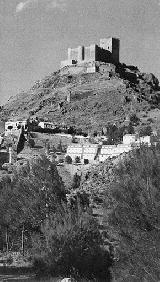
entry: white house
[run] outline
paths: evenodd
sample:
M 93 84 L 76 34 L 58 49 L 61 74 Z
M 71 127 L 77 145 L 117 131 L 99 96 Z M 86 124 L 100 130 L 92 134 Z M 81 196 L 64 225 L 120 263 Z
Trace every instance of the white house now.
M 24 121 L 13 121 L 5 122 L 5 136 L 7 136 L 11 134 L 15 135 L 19 135 L 19 134 L 21 131 L 23 127 L 24 131 L 27 131 L 27 120 L 22 120 Z
M 136 134 L 125 134 L 123 137 L 123 144 L 127 144 L 126 145 L 135 143 L 137 139 L 136 136 Z
M 39 122 L 38 126 L 42 128 L 43 129 L 54 129 L 56 127 L 55 124 L 48 122 Z
M 102 162 L 103 162 L 110 157 L 111 158 L 119 155 L 125 152 L 129 152 L 132 149 L 131 144 L 119 144 L 117 145 L 103 145 L 101 149 L 101 151 L 99 155 L 99 161 Z
M 97 144 L 86 144 L 84 145 L 83 146 L 83 155 L 82 157 L 83 161 L 86 160 L 88 160 L 89 163 L 93 163 L 96 159 L 96 158 L 98 155 L 98 149 L 101 147 Z
M 66 156 L 69 155 L 72 159 L 74 162 L 77 156 L 80 158 L 81 162 L 84 162 L 84 160 L 88 160 L 89 163 L 94 162 L 96 158 L 98 153 L 99 145 L 97 144 L 81 144 L 77 143 L 73 144 L 72 142 L 72 144 L 68 146 Z
M 81 144 L 73 143 L 67 147 L 67 151 L 66 156 L 68 155 L 69 156 L 72 158 L 72 161 L 75 161 L 75 159 L 77 156 L 81 159 L 82 159 L 83 153 L 83 148 Z

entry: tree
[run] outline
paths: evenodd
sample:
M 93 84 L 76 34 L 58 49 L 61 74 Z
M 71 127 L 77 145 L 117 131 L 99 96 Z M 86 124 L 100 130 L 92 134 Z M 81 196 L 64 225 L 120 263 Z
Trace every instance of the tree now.
M 75 172 L 73 179 L 72 188 L 75 189 L 79 187 L 80 185 L 81 180 L 81 176 L 76 173 Z
M 125 130 L 125 129 L 124 125 L 123 127 L 119 127 L 119 128 L 114 124 L 109 124 L 107 128 L 107 138 L 108 136 L 107 144 L 116 144 L 121 142 L 122 141 Z
M 150 125 L 146 126 L 142 128 L 141 129 L 139 133 L 139 135 L 140 137 L 145 136 L 151 136 L 152 132 L 152 129 Z
M 137 114 L 132 114 L 130 117 L 130 122 L 132 126 L 137 126 L 139 124 L 140 120 L 136 115 Z
M 159 281 L 160 276 L 159 263 L 159 257 L 160 247 L 159 243 L 160 231 L 160 203 L 159 205 L 160 193 L 159 187 L 160 179 L 160 149 L 153 147 L 149 148 L 141 146 L 141 148 L 133 152 L 117 167 L 113 169 L 111 179 L 106 190 L 105 203 L 105 222 L 108 232 L 108 236 L 113 243 L 115 254 L 115 262 L 114 270 L 115 280 L 121 278 L 127 279 L 124 281 Z
M 68 164 L 72 164 L 72 159 L 68 154 L 65 158 L 65 162 Z
M 131 122 L 130 122 L 127 128 L 127 133 L 130 134 L 134 134 L 135 132 L 134 127 L 133 127 Z
M 62 152 L 63 152 L 63 149 L 61 139 L 57 147 L 57 151 Z
M 75 163 L 80 163 L 81 161 L 79 156 L 76 156 L 75 161 Z
M 40 158 L 33 159 L 29 162 L 28 166 L 24 167 L 18 171 L 15 172 L 14 181 L 15 190 L 16 198 L 20 201 L 21 205 L 21 210 L 25 220 L 26 221 L 30 222 L 31 225 L 39 227 L 46 218 L 46 214 L 51 212 L 54 213 L 56 209 L 56 207 L 61 201 L 65 201 L 65 191 L 64 186 L 61 179 L 58 174 L 55 164 L 50 162 L 43 154 Z
M 71 276 L 77 278 L 83 277 L 84 278 L 90 278 L 91 280 L 98 279 L 98 281 L 111 281 L 110 267 L 112 264 L 112 259 L 108 251 L 103 250 L 101 247 L 102 243 L 102 239 L 97 222 L 88 212 L 82 212 L 80 208 L 71 210 L 65 206 L 62 211 L 62 209 L 54 216 L 50 218 L 50 224 L 43 227 L 43 238 L 35 238 L 35 248 L 32 249 L 35 256 L 35 264 L 38 268 L 38 270 L 46 271 L 54 276 L 58 275 Z
M 0 221 L 0 226 L 3 233 L 10 233 L 9 237 L 13 244 L 13 246 L 17 246 L 19 251 L 20 246 L 17 242 L 21 236 L 21 232 L 25 230 L 26 234 L 28 233 L 28 238 L 30 238 L 32 232 L 38 232 L 40 229 L 42 224 L 48 217 L 51 212 L 53 215 L 57 208 L 61 203 L 66 201 L 65 189 L 62 181 L 58 174 L 55 164 L 50 162 L 44 155 L 39 158 L 35 159 L 31 159 L 27 165 L 21 166 L 16 166 L 12 176 L 12 182 L 10 178 L 7 180 L 3 180 L 0 184 L 0 210 L 1 214 Z
M 35 143 L 34 139 L 30 138 L 29 137 L 28 143 L 30 148 L 34 148 L 35 144 Z

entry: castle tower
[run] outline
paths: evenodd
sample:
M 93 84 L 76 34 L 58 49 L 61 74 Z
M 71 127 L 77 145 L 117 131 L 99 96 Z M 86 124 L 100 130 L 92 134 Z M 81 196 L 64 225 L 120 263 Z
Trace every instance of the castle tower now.
M 77 48 L 73 48 L 72 50 L 72 48 L 68 48 L 68 61 L 75 60 L 73 61 L 77 61 L 79 62 L 84 60 L 84 46 L 78 46 Z
M 120 40 L 117 38 L 113 38 L 112 37 L 108 38 L 100 39 L 100 47 L 111 52 L 112 54 L 112 62 L 116 64 L 117 63 L 119 63 L 119 56 L 120 44 Z

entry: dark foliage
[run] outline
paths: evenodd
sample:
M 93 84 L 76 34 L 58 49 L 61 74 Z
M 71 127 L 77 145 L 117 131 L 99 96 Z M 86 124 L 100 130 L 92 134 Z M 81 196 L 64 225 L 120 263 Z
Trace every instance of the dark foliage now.
M 97 279 L 97 281 L 111 281 L 110 267 L 112 264 L 112 259 L 108 251 L 106 251 L 99 246 L 102 245 L 102 239 L 96 221 L 87 213 L 81 212 L 75 209 L 71 211 L 67 208 L 61 213 L 56 214 L 50 221 L 49 225 L 45 226 L 43 230 L 44 238 L 41 238 L 36 245 L 34 250 L 35 258 L 35 262 L 37 265 L 39 270 L 46 269 L 47 273 L 51 273 L 53 275 L 57 275 L 72 276 L 76 278 L 80 277 L 83 278 Z
M 72 164 L 72 159 L 68 154 L 65 159 L 65 162 L 69 164 Z
M 117 167 L 113 170 L 112 181 L 110 181 L 106 190 L 105 204 L 106 222 L 108 230 L 115 252 L 115 260 L 114 273 L 116 281 L 134 281 L 159 281 L 160 277 L 159 262 L 159 257 L 160 247 L 159 243 L 160 235 L 160 207 L 159 203 L 160 193 L 159 189 L 160 179 L 160 151 L 158 147 L 151 147 L 153 148 L 142 147 L 134 152 L 128 157 Z
M 142 136 L 151 136 L 152 132 L 152 129 L 150 125 L 149 125 L 145 127 L 140 130 L 139 134 L 140 138 Z

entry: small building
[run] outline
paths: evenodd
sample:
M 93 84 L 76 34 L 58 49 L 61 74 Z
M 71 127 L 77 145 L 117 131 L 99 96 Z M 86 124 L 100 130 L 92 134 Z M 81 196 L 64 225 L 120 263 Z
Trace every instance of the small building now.
M 75 144 L 73 143 L 67 147 L 67 150 L 66 157 L 67 155 L 71 157 L 73 162 L 74 162 L 77 156 L 80 158 L 80 161 L 83 157 L 83 146 L 80 144 L 75 143 Z
M 120 144 L 116 145 L 103 145 L 101 149 L 101 151 L 99 157 L 99 161 L 102 162 L 103 162 L 109 158 L 112 158 L 118 156 L 123 153 L 128 152 L 132 150 L 132 145 L 130 144 Z
M 66 156 L 69 155 L 72 159 L 73 163 L 75 161 L 76 157 L 79 157 L 82 163 L 89 162 L 87 163 L 91 163 L 95 162 L 96 159 L 98 154 L 98 149 L 101 147 L 97 144 L 81 144 L 77 143 L 73 144 L 72 142 L 72 144 L 68 146 Z
M 43 129 L 55 129 L 55 127 L 56 127 L 54 123 L 48 122 L 39 122 L 38 126 L 42 128 Z
M 83 145 L 83 151 L 82 160 L 85 164 L 85 160 L 88 160 L 88 163 L 93 163 L 95 162 L 98 155 L 98 149 L 101 147 L 97 144 L 85 144 L 87 145 Z
M 149 147 L 151 144 L 151 136 L 143 136 L 139 138 L 141 144 L 147 144 Z
M 135 143 L 137 139 L 136 134 L 125 134 L 123 137 L 123 144 L 127 144 L 126 145 Z
M 27 120 L 22 120 L 24 121 L 11 121 L 5 122 L 5 136 L 12 135 L 19 135 L 21 132 L 23 128 L 26 133 L 27 131 Z

